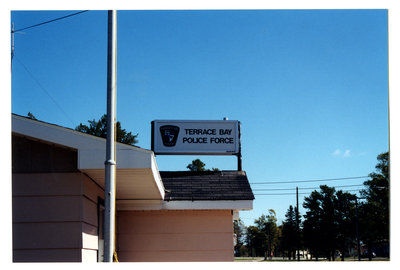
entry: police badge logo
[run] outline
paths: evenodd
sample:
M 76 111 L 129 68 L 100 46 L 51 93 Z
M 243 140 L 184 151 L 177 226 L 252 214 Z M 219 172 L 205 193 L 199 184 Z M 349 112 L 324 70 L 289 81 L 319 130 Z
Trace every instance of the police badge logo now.
M 178 126 L 169 125 L 165 125 L 160 127 L 160 131 L 163 143 L 164 146 L 168 147 L 172 147 L 176 145 L 177 140 L 179 132 L 179 130 L 180 130 Z

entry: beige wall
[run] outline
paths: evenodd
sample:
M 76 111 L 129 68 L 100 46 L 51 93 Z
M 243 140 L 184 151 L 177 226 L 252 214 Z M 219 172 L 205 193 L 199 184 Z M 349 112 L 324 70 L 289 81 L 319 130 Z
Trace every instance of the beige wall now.
M 65 262 L 96 261 L 97 255 L 97 204 L 98 196 L 102 197 L 104 193 L 91 179 L 81 173 L 13 173 L 13 258 L 15 262 Z
M 118 257 L 121 262 L 138 261 L 144 262 L 193 261 L 233 261 L 233 234 L 232 215 L 230 210 L 198 211 L 183 211 L 118 211 L 117 222 L 117 247 Z

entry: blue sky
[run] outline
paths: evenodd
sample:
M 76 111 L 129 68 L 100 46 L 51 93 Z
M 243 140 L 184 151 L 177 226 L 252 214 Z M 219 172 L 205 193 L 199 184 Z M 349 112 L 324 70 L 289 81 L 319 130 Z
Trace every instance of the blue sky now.
M 139 147 L 150 149 L 150 122 L 156 119 L 186 119 L 221 120 L 225 117 L 242 122 L 243 167 L 251 183 L 364 176 L 374 171 L 377 155 L 388 150 L 388 39 L 387 10 L 278 10 L 118 11 L 118 24 L 117 118 L 125 129 L 139 134 Z M 91 119 L 99 119 L 106 111 L 106 63 L 107 11 L 90 11 L 66 19 L 15 33 L 15 55 L 12 68 L 11 111 L 24 116 L 30 111 L 40 120 L 72 128 Z M 254 210 L 241 212 L 240 216 L 247 225 L 270 209 L 274 209 L 281 222 L 288 207 L 296 203 L 294 189 L 310 188 L 323 184 L 334 186 L 362 184 L 365 179 L 306 183 L 252 185 L 253 189 L 293 189 L 274 193 L 293 193 L 293 195 L 257 195 L 254 204 Z M 18 29 L 73 13 L 69 11 L 20 11 L 11 13 L 11 20 Z M 159 170 L 183 170 L 197 156 L 157 156 Z M 236 157 L 200 156 L 209 168 L 236 169 Z M 269 193 L 273 191 L 254 191 L 255 194 Z

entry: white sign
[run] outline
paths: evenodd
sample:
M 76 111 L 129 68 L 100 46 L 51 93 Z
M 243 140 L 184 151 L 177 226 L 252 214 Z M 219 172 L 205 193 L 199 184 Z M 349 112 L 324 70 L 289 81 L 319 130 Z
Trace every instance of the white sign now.
M 239 140 L 239 121 L 229 120 L 206 121 L 204 120 L 169 120 L 156 120 L 152 122 L 152 150 L 157 154 L 202 154 L 225 155 L 231 155 L 239 153 L 240 149 Z

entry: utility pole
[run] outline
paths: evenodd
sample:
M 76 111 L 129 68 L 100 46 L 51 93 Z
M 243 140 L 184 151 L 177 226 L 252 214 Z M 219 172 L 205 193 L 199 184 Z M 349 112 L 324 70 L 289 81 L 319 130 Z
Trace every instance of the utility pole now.
M 299 213 L 299 209 L 298 192 L 298 187 L 296 187 L 296 217 L 297 235 L 297 260 L 300 261 L 300 253 L 299 255 L 300 249 L 300 236 L 299 221 L 299 217 L 298 219 Z
M 117 57 L 116 53 L 117 47 L 117 14 L 115 10 L 108 10 L 108 38 L 107 61 L 107 129 L 106 150 L 105 173 L 105 201 L 104 224 L 104 262 L 113 262 L 113 257 L 115 249 L 115 210 L 116 188 L 116 161 L 115 138 L 116 108 L 116 63 Z

